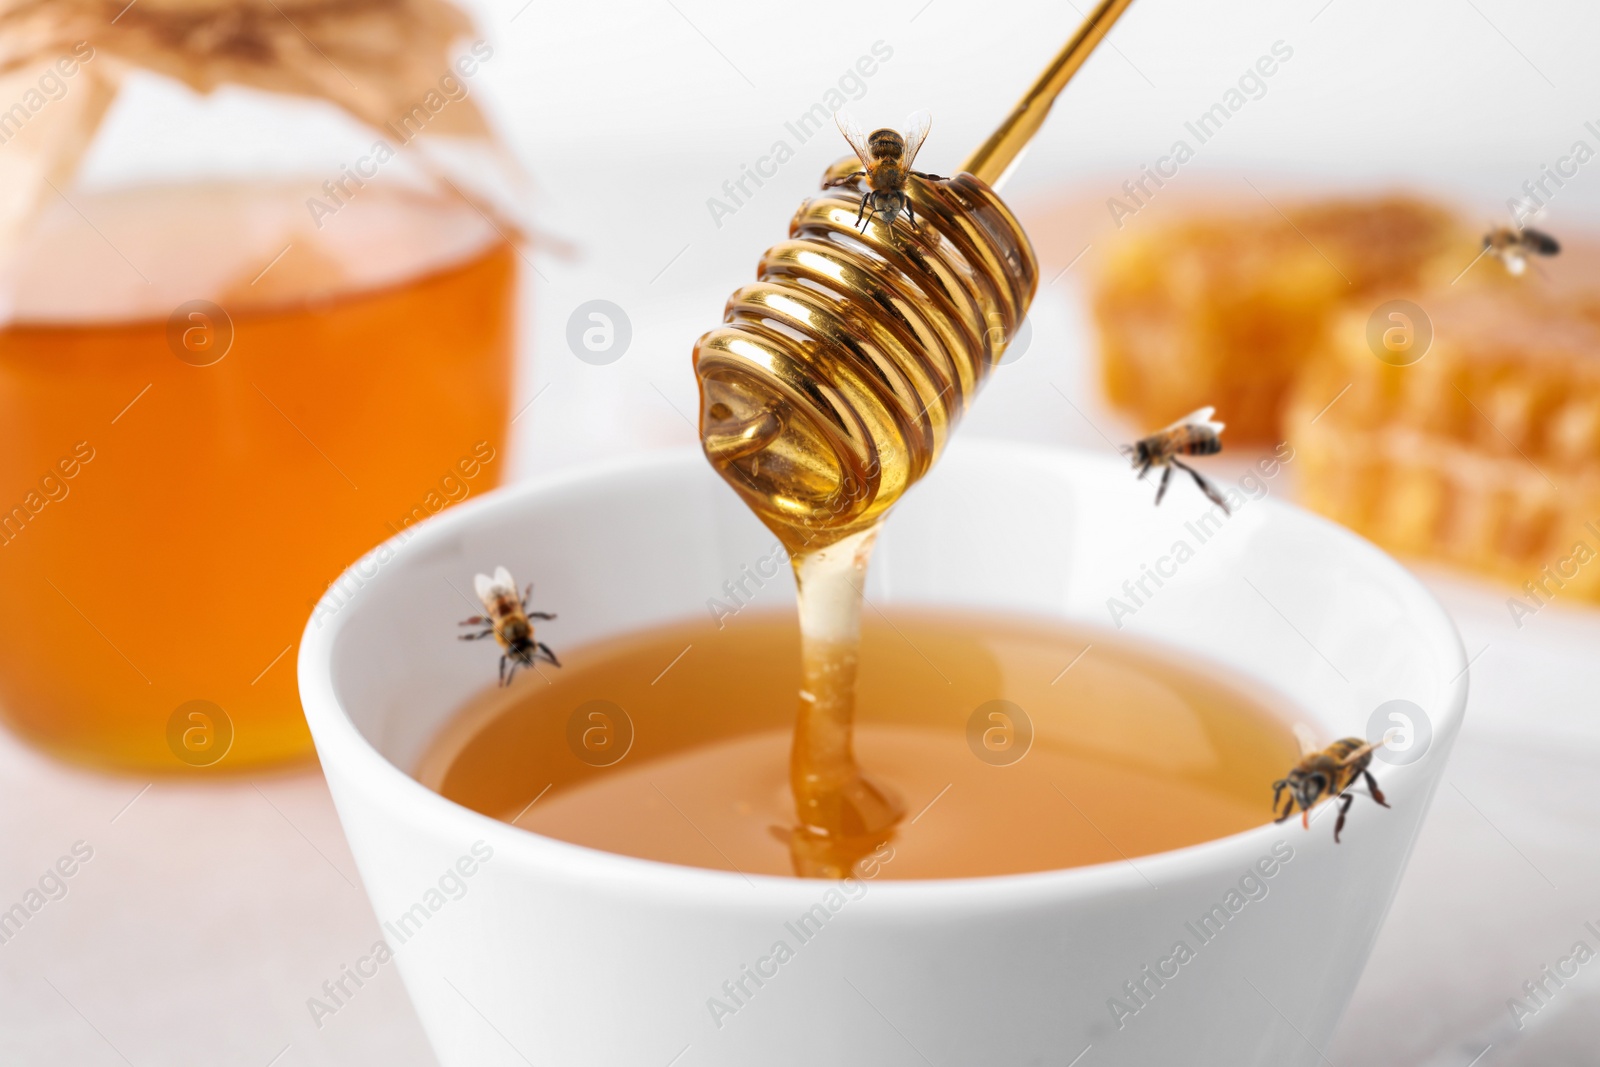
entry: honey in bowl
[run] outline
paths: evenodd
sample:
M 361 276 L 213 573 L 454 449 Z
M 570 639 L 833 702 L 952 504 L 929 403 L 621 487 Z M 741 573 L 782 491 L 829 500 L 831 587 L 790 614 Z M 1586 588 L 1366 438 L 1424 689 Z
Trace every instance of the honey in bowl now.
M 253 184 L 157 187 L 73 198 L 92 226 L 62 202 L 41 221 L 16 292 L 15 320 L 0 333 L 0 669 L 0 707 L 10 724 L 41 747 L 75 760 L 146 770 L 235 769 L 310 755 L 296 691 L 293 649 L 308 615 L 333 578 L 370 547 L 450 503 L 492 487 L 502 478 L 514 333 L 515 252 L 486 221 L 467 205 L 370 187 L 318 226 L 305 210 L 306 189 Z
M 1128 860 L 1229 835 L 1271 820 L 1271 783 L 1299 759 L 1299 748 L 1272 695 L 1248 689 L 1208 664 L 1109 632 L 1039 617 L 890 607 L 863 620 L 854 741 L 857 758 L 896 793 L 907 814 L 882 840 L 878 876 L 896 879 L 958 878 L 1022 873 Z M 545 836 L 620 854 L 688 866 L 766 875 L 821 874 L 798 838 L 789 778 L 795 692 L 802 678 L 797 624 L 791 613 L 750 611 L 717 624 L 685 621 L 560 651 L 564 667 L 525 672 L 512 687 L 490 689 L 464 706 L 437 736 L 418 765 L 418 779 L 451 800 Z

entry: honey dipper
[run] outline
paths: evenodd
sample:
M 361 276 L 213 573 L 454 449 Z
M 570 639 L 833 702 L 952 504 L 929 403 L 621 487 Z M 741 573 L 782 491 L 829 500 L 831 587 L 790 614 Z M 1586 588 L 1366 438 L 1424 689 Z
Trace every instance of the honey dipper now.
M 909 183 L 917 226 L 869 221 L 864 231 L 855 227 L 865 189 L 859 182 L 825 189 L 802 204 L 790 224 L 790 237 L 762 255 L 756 282 L 737 290 L 727 302 L 724 324 L 698 339 L 693 358 L 701 393 L 700 433 L 708 460 L 789 550 L 799 586 L 803 674 L 790 775 L 800 823 L 793 842 L 797 874 L 836 878 L 887 835 L 905 811 L 897 798 L 860 773 L 851 744 L 862 585 L 873 540 L 890 507 L 934 464 L 952 429 L 1025 317 L 1037 287 L 1037 261 L 1021 226 L 993 190 L 1043 123 L 1054 100 L 1133 0 L 1102 0 L 989 138 L 945 181 Z M 824 182 L 858 169 L 853 157 L 830 166 Z

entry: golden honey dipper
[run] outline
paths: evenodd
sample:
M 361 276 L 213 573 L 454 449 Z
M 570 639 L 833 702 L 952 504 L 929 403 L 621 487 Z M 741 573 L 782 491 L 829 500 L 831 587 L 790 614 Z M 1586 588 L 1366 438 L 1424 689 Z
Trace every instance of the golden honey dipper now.
M 709 461 L 789 550 L 799 586 L 803 676 L 790 776 L 801 827 L 794 836 L 797 874 L 837 878 L 884 837 L 904 813 L 899 800 L 860 773 L 851 746 L 862 583 L 875 534 L 889 509 L 934 464 L 952 429 L 1025 317 L 1037 287 L 1037 262 L 1024 231 L 992 189 L 1038 130 L 1057 96 L 1133 0 L 1102 0 L 988 140 L 947 180 L 908 183 L 917 225 L 873 220 L 856 229 L 864 188 L 858 183 L 829 188 L 802 203 L 791 223 L 789 239 L 766 250 L 756 280 L 730 296 L 723 325 L 699 338 L 693 360 L 701 391 L 700 437 Z M 824 181 L 845 177 L 858 166 L 852 157 L 829 168 Z

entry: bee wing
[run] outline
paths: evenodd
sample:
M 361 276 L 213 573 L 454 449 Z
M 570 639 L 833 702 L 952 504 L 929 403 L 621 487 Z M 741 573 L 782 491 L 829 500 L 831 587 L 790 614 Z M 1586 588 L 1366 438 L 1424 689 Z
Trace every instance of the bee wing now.
M 867 136 L 851 113 L 843 108 L 833 114 L 837 126 L 864 166 L 870 163 L 872 158 Z
M 1366 742 L 1346 755 L 1341 762 L 1340 766 L 1348 766 L 1355 763 L 1364 757 L 1384 746 L 1387 742 L 1387 734 L 1384 739 L 1376 742 Z
M 1522 232 L 1523 241 L 1532 250 L 1538 254 L 1549 256 L 1558 254 L 1560 250 L 1560 244 L 1555 238 L 1544 232 L 1527 226 Z
M 1294 724 L 1293 731 L 1300 747 L 1302 756 L 1308 756 L 1320 750 L 1314 731 L 1306 723 L 1298 722 Z
M 905 144 L 903 166 L 908 169 L 913 165 L 914 160 L 931 129 L 931 114 L 926 110 L 919 110 L 907 116 L 905 129 L 903 133 Z
M 475 576 L 474 587 L 476 594 L 486 607 L 491 606 L 499 594 L 506 593 L 515 594 L 514 581 L 506 568 L 501 566 L 496 568 L 494 577 L 480 573 Z
M 1207 426 L 1216 433 L 1221 434 L 1226 424 L 1212 420 L 1215 410 L 1215 406 L 1207 406 L 1192 412 L 1175 421 L 1159 432 L 1163 433 L 1190 424 L 1198 424 Z

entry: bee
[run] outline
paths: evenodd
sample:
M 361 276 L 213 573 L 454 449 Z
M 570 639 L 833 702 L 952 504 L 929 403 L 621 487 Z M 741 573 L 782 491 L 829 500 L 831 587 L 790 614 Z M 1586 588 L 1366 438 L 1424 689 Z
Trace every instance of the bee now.
M 1206 407 L 1195 411 L 1132 445 L 1121 446 L 1120 451 L 1130 458 L 1142 480 L 1154 466 L 1164 469 L 1154 502 L 1159 506 L 1167 489 L 1174 466 L 1189 474 L 1206 497 L 1230 515 L 1231 510 L 1223 495 L 1198 472 L 1177 458 L 1186 455 L 1214 455 L 1222 450 L 1220 436 L 1226 425 L 1212 420 L 1215 407 Z
M 893 236 L 894 220 L 903 212 L 912 226 L 917 226 L 912 203 L 906 191 L 911 177 L 927 181 L 945 181 L 943 177 L 913 170 L 911 165 L 931 129 L 931 117 L 927 111 L 914 112 L 907 120 L 907 128 L 904 133 L 885 127 L 865 134 L 849 114 L 842 110 L 835 113 L 836 124 L 859 158 L 864 169 L 827 181 L 825 189 L 866 179 L 869 189 L 863 197 L 856 221 L 863 233 L 874 217 L 882 220 Z
M 1338 796 L 1342 798 L 1333 838 L 1338 844 L 1347 813 L 1356 797 L 1345 790 L 1360 778 L 1364 778 L 1372 799 L 1385 808 L 1390 807 L 1369 768 L 1373 752 L 1388 741 L 1368 742 L 1356 737 L 1340 739 L 1320 751 L 1308 732 L 1298 727 L 1303 757 L 1285 778 L 1274 782 L 1273 807 L 1275 811 L 1286 789 L 1288 794 L 1281 813 L 1275 822 L 1281 823 L 1290 818 L 1298 804 L 1302 814 L 1302 824 L 1309 829 L 1309 810 L 1323 797 Z
M 460 640 L 472 641 L 494 636 L 503 651 L 499 666 L 500 686 L 509 685 L 519 665 L 532 668 L 541 657 L 556 667 L 561 666 L 555 654 L 545 643 L 536 640 L 532 620 L 553 620 L 557 615 L 527 610 L 533 587 L 530 583 L 522 595 L 518 596 L 514 580 L 506 568 L 498 566 L 493 577 L 480 573 L 474 579 L 474 589 L 488 614 L 464 619 L 459 625 L 482 627 L 480 632 L 460 635 Z
M 1560 244 L 1555 238 L 1541 231 L 1531 228 L 1496 227 L 1483 237 L 1483 251 L 1500 259 L 1510 273 L 1516 277 L 1523 274 L 1531 256 L 1554 256 L 1560 253 Z

